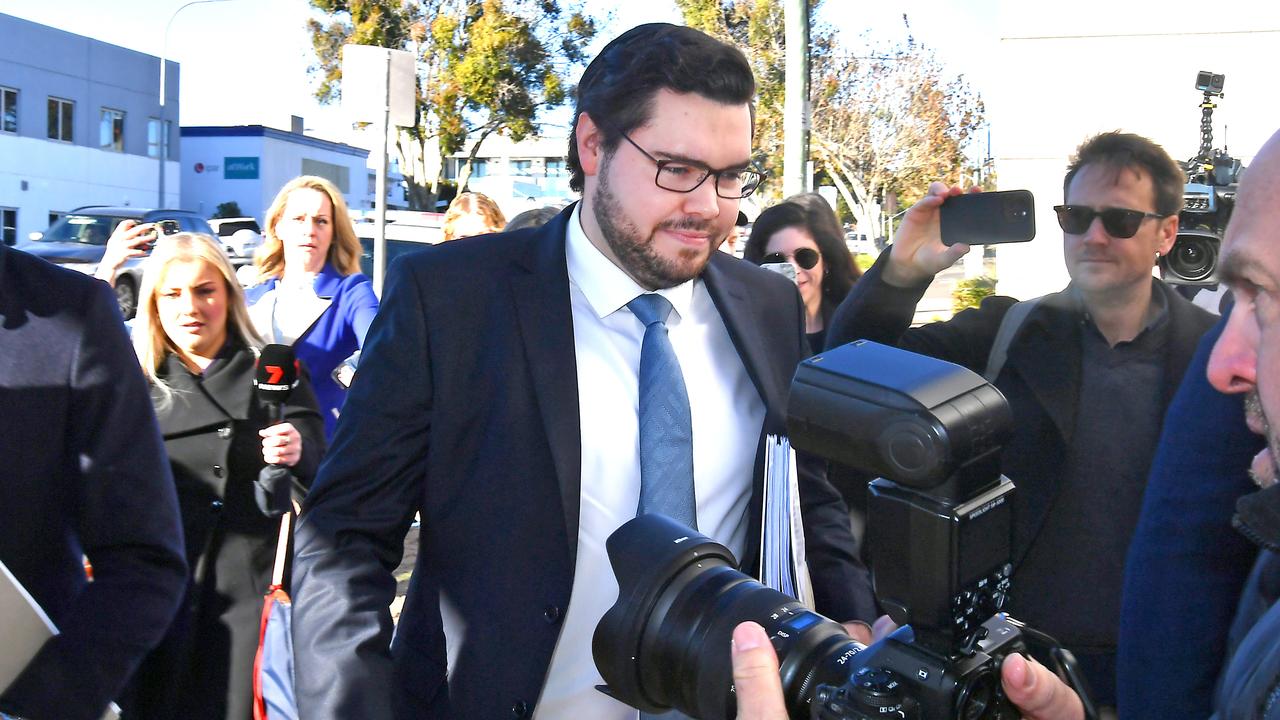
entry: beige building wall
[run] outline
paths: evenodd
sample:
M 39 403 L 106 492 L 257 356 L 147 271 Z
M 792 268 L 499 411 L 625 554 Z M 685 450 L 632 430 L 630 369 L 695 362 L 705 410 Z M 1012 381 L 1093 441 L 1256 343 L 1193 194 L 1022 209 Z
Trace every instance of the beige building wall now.
M 1070 4 L 1001 0 L 997 80 L 983 89 L 992 126 L 992 147 L 1000 189 L 1030 188 L 1036 196 L 1037 238 L 1025 245 L 998 248 L 999 292 L 1024 299 L 1060 289 L 1069 281 L 1062 259 L 1062 236 L 1051 207 L 1062 202 L 1062 181 L 1068 157 L 1082 140 L 1096 132 L 1119 129 L 1152 137 L 1181 162 L 1198 151 L 1201 93 L 1193 89 L 1197 70 L 1226 74 L 1225 93 L 1214 113 L 1214 148 L 1227 144 L 1232 155 L 1247 163 L 1280 123 L 1280 3 L 1254 0 L 1218 2 L 1170 0 L 1136 2 L 1087 0 Z

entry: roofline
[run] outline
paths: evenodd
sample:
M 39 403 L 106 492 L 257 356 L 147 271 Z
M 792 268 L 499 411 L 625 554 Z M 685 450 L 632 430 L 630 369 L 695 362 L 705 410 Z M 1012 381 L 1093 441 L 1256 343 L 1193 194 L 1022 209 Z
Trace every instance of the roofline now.
M 260 125 L 240 125 L 236 126 L 181 126 L 180 137 L 258 137 L 269 138 L 322 149 L 365 159 L 371 154 L 369 150 L 342 143 L 331 141 Z

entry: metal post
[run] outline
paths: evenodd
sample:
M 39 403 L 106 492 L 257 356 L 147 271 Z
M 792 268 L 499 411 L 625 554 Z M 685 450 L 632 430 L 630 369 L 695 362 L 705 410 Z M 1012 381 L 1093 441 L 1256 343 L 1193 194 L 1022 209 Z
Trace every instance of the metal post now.
M 217 2 L 224 2 L 229 0 L 194 0 L 177 8 L 170 17 L 166 25 L 162 43 L 162 52 L 160 57 L 159 118 L 159 161 L 158 196 L 157 208 L 165 208 L 165 175 L 168 156 L 169 134 L 166 123 L 166 105 L 167 47 L 169 32 L 174 21 L 179 13 L 186 8 L 194 5 Z
M 809 96 L 809 12 L 807 0 L 787 0 L 784 9 L 785 41 L 786 51 L 785 66 L 783 194 L 787 196 L 810 190 L 811 178 L 807 173 L 808 166 Z
M 376 294 L 381 298 L 386 269 L 386 243 L 385 234 L 388 139 L 390 124 L 391 80 L 391 66 L 392 58 L 391 51 L 386 51 L 386 72 L 385 87 L 381 120 L 381 136 L 379 154 L 376 167 L 375 194 L 375 202 L 373 286 Z

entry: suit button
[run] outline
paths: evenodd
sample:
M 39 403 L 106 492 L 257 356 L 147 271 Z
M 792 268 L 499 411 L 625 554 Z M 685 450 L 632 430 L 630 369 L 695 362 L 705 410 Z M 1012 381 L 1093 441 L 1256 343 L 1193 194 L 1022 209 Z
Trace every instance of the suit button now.
M 219 511 L 223 506 L 223 501 L 219 500 L 213 500 L 210 504 L 210 508 L 215 511 Z
M 212 468 L 213 475 L 217 478 L 223 478 L 223 467 L 220 465 L 214 465 Z
M 230 427 L 222 427 L 218 429 L 217 434 L 220 439 L 227 439 L 231 437 L 232 431 Z
M 555 605 L 549 605 L 544 610 L 544 618 L 548 624 L 555 624 L 560 621 L 562 614 L 561 608 Z
M 528 702 L 522 701 L 516 701 L 512 708 L 512 713 L 514 717 L 521 718 L 529 718 L 532 714 L 532 709 Z

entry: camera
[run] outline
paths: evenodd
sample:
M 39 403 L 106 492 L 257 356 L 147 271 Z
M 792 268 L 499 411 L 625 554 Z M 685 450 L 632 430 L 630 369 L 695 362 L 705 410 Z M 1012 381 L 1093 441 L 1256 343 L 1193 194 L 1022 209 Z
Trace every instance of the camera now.
M 968 370 L 952 364 L 867 341 L 858 341 L 810 358 L 796 369 L 786 421 L 793 446 L 883 476 L 871 482 L 868 521 L 875 595 L 900 629 L 870 648 L 853 641 L 839 625 L 742 573 L 728 549 L 662 516 L 642 516 L 620 527 L 606 543 L 619 588 L 618 602 L 602 617 L 593 639 L 593 655 L 611 696 L 649 713 L 673 708 L 705 720 L 735 717 L 736 707 L 728 643 L 738 623 L 751 620 L 763 625 L 779 658 L 784 697 L 791 718 L 953 718 L 995 720 L 1020 717 L 1001 691 L 999 667 L 1008 654 L 1055 642 L 1000 612 L 1011 592 L 1012 482 L 999 474 L 999 452 L 1010 434 L 1011 412 L 999 391 Z M 1054 650 L 1063 677 L 1082 690 L 1069 652 Z
M 1173 247 L 1168 254 L 1160 258 L 1159 265 L 1162 278 L 1172 284 L 1202 287 L 1215 286 L 1218 282 L 1218 259 L 1220 244 L 1233 208 L 1239 179 L 1244 169 L 1240 161 L 1230 156 L 1226 149 L 1216 150 L 1212 148 L 1212 114 L 1216 106 L 1212 98 L 1222 96 L 1226 76 L 1201 70 L 1197 75 L 1195 88 L 1202 92 L 1201 144 L 1197 155 L 1182 164 L 1188 179 L 1184 187 L 1183 208 L 1179 215 L 1179 231 Z

